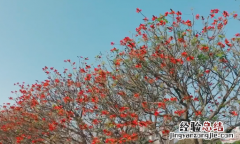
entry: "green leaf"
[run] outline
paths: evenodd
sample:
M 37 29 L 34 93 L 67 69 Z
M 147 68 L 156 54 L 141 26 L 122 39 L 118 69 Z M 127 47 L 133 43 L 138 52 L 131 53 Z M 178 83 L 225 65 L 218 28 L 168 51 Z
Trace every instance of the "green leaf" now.
M 200 117 L 200 121 L 202 122 L 206 120 L 206 118 L 202 117 Z
M 197 38 L 195 36 L 191 41 L 192 46 L 193 45 L 197 42 Z
M 226 55 L 222 52 L 220 52 L 215 55 L 220 58 L 226 57 L 224 56 Z
M 217 121 L 218 119 L 218 117 L 216 116 L 212 118 L 213 121 Z
M 163 19 L 167 24 L 168 22 L 168 20 L 164 18 Z
M 227 105 L 225 105 L 223 104 L 219 106 L 222 107 L 222 108 L 226 106 Z
M 197 57 L 199 60 L 206 61 L 209 57 L 203 54 L 199 54 Z
M 226 36 L 222 35 L 218 35 L 218 37 L 222 39 L 223 38 Z
M 237 101 L 240 105 L 240 100 L 238 100 Z
M 162 20 L 162 18 L 158 18 L 155 20 L 160 21 Z
M 216 66 L 214 66 L 213 69 L 215 71 L 217 71 L 218 67 Z
M 163 88 L 164 86 L 163 82 L 162 84 L 161 82 L 160 87 Z

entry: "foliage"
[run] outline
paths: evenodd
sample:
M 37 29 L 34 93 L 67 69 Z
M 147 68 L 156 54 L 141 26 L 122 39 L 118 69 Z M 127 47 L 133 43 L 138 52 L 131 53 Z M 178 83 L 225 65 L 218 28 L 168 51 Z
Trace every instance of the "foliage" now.
M 240 144 L 240 141 L 237 141 L 232 144 Z

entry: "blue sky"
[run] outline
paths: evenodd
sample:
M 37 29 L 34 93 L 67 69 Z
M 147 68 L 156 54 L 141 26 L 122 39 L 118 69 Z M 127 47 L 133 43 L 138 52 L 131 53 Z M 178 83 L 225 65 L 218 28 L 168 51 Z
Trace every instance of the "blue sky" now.
M 183 13 L 183 17 L 191 19 L 191 8 L 193 8 L 195 14 L 206 15 L 213 9 L 217 8 L 221 10 L 226 10 L 230 12 L 235 11 L 240 12 L 240 1 L 228 0 L 138 0 L 68 0 L 34 0 L 2 0 L 0 3 L 0 89 L 0 103 L 9 102 L 8 97 L 14 96 L 10 91 L 20 89 L 12 84 L 16 82 L 24 82 L 28 84 L 35 83 L 35 80 L 43 80 L 47 79 L 47 75 L 41 70 L 45 66 L 57 68 L 61 73 L 64 67 L 69 66 L 62 60 L 69 59 L 74 61 L 78 61 L 77 56 L 90 57 L 89 63 L 94 63 L 94 58 L 100 51 L 104 53 L 112 48 L 110 41 L 117 43 L 126 36 L 132 36 L 128 31 L 135 32 L 136 27 L 142 22 L 143 17 L 135 12 L 137 7 L 141 9 L 144 14 L 149 18 L 153 15 L 159 16 L 159 14 L 167 11 L 171 8 L 176 11 L 178 10 Z M 240 32 L 238 23 L 235 22 L 228 31 L 230 35 Z

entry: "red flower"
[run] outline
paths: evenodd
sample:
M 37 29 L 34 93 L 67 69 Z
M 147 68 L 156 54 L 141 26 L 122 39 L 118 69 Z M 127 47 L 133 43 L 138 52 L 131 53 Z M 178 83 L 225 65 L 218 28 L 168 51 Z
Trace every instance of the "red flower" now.
M 162 102 L 158 102 L 158 106 L 159 108 L 162 107 L 162 108 L 166 108 L 166 107 L 165 103 Z
M 80 73 L 85 73 L 87 72 L 83 69 L 80 69 Z
M 199 18 L 199 14 L 197 14 L 195 18 L 198 20 Z
M 141 121 L 139 123 L 140 128 L 141 127 L 145 126 L 146 127 L 148 125 L 147 122 Z
M 114 42 L 111 42 L 111 45 L 114 45 Z
M 189 21 L 188 19 L 185 23 L 186 25 L 191 26 L 192 26 L 190 19 Z
M 174 112 L 176 114 L 180 116 L 186 111 L 184 110 L 178 110 Z
M 136 64 L 135 67 L 137 68 L 141 68 L 142 67 L 141 64 Z
M 239 15 L 235 14 L 233 15 L 234 19 L 238 17 L 237 16 Z
M 137 13 L 140 13 L 142 10 L 138 8 L 136 10 Z
M 205 73 L 208 73 L 206 74 L 210 73 L 210 70 L 206 70 Z
M 67 96 L 63 98 L 64 102 L 66 103 L 72 100 L 71 99 L 71 98 Z
M 153 15 L 152 20 L 153 21 L 154 21 L 158 18 L 157 17 Z
M 187 55 L 187 52 L 183 52 L 181 55 L 184 57 L 188 56 Z
M 225 46 L 223 43 L 219 42 L 216 44 L 218 45 L 222 48 L 226 47 Z
M 188 56 L 186 60 L 189 61 L 194 60 L 194 57 L 193 56 L 189 56 L 189 58 Z
M 177 98 L 175 96 L 174 98 L 170 98 L 171 101 L 177 101 Z
M 197 116 L 202 114 L 201 111 L 196 111 L 195 114 Z
M 85 78 L 86 81 L 90 81 L 91 77 L 91 74 L 87 74 L 87 76 Z
M 137 94 L 134 94 L 134 97 L 138 98 L 139 97 L 139 93 L 135 93 Z
M 158 116 L 159 114 L 158 110 L 157 112 L 156 110 L 154 113 L 155 116 Z
M 115 47 L 114 48 L 110 50 L 112 52 L 117 50 Z
M 212 19 L 215 15 L 216 14 L 210 14 L 210 15 Z
M 57 127 L 55 125 L 51 123 L 52 124 L 48 124 L 49 130 L 52 131 Z
M 237 37 L 240 37 L 240 33 L 238 33 L 234 35 Z
M 225 42 L 226 44 L 229 43 L 228 39 L 225 39 Z
M 215 9 L 211 10 L 211 13 L 218 13 L 219 11 L 219 9 Z
M 179 11 L 175 14 L 180 15 L 181 15 L 183 14 Z
M 232 111 L 229 113 L 233 115 L 236 116 L 239 114 L 235 111 Z
M 177 59 L 175 60 L 181 64 L 183 64 L 183 60 L 181 59 Z
M 168 27 L 166 28 L 171 31 L 169 31 L 170 33 L 173 29 L 173 27 Z
M 130 108 L 127 107 L 121 107 L 120 106 L 119 111 L 122 112 L 126 110 Z
M 143 19 L 146 23 L 148 20 L 148 18 L 146 17 Z
M 195 99 L 194 97 L 194 101 L 198 101 L 200 100 L 196 97 Z
M 152 25 L 149 26 L 153 29 L 155 28 L 154 24 L 153 23 Z
M 85 68 L 88 69 L 92 67 L 88 65 L 87 64 Z
M 229 15 L 229 13 L 227 11 L 223 11 L 223 15 L 224 17 L 228 17 Z
M 170 14 L 174 15 L 175 13 L 175 11 L 171 10 L 172 11 L 168 14 Z
M 201 50 L 205 52 L 207 52 L 209 49 L 209 47 L 207 46 L 202 46 Z
M 48 81 L 47 83 L 46 81 L 43 85 L 44 87 L 45 85 L 45 87 L 49 85 Z
M 107 111 L 102 111 L 102 115 L 106 115 L 110 113 Z
M 170 131 L 166 129 L 162 131 L 162 134 L 169 134 Z
M 55 82 L 58 83 L 60 82 L 59 79 L 55 79 Z

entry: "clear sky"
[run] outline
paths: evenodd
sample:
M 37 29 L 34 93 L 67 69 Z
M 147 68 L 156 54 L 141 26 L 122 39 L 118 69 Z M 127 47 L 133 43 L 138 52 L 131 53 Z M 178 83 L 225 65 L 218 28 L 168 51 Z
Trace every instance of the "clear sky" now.
M 170 8 L 176 11 L 180 10 L 183 14 L 183 18 L 187 17 L 191 18 L 191 8 L 193 8 L 195 14 L 206 15 L 213 9 L 217 8 L 221 10 L 226 10 L 230 12 L 235 11 L 240 12 L 240 0 L 235 1 L 233 0 L 0 0 L 0 104 L 10 101 L 7 98 L 14 95 L 10 93 L 13 90 L 19 90 L 19 88 L 12 85 L 16 82 L 24 82 L 28 84 L 35 83 L 35 80 L 43 80 L 47 79 L 47 75 L 41 70 L 45 66 L 57 68 L 61 73 L 64 67 L 69 66 L 62 60 L 69 59 L 77 61 L 77 56 L 90 57 L 90 63 L 94 63 L 94 58 L 100 51 L 104 53 L 112 48 L 110 42 L 120 43 L 118 42 L 126 36 L 132 36 L 128 31 L 135 32 L 136 27 L 142 22 L 143 17 L 136 13 L 136 7 L 140 8 L 145 15 L 150 18 L 153 15 L 159 16 L 159 14 L 170 10 Z M 232 35 L 239 32 L 240 23 L 231 24 L 232 29 L 228 31 Z

